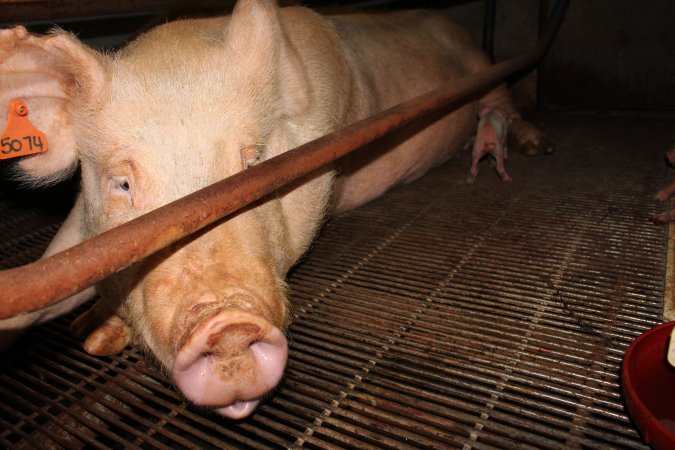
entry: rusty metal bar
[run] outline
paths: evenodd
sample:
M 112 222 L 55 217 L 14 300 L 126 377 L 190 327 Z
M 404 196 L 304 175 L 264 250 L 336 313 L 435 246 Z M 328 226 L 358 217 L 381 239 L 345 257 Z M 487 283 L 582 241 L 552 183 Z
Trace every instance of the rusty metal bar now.
M 0 20 L 4 23 L 49 20 L 68 19 L 80 17 L 150 13 L 155 14 L 182 11 L 189 8 L 193 10 L 197 8 L 210 11 L 231 10 L 234 1 L 212 0 L 126 0 L 111 2 L 106 2 L 99 0 L 0 0 L 0 8 L 2 8 L 2 16 Z
M 425 115 L 441 108 L 459 104 L 470 95 L 495 86 L 506 77 L 529 68 L 542 58 L 555 36 L 570 0 L 558 0 L 552 14 L 551 24 L 535 46 L 523 54 L 447 86 L 442 87 L 369 117 L 328 135 L 302 145 L 242 172 L 209 186 L 55 255 L 24 266 L 0 272 L 0 319 L 6 318 L 43 308 L 89 287 L 111 275 L 246 206 L 284 186 Z
M 482 45 L 483 49 L 489 57 L 490 61 L 494 63 L 494 39 L 496 15 L 496 0 L 485 0 L 484 23 L 483 28 Z

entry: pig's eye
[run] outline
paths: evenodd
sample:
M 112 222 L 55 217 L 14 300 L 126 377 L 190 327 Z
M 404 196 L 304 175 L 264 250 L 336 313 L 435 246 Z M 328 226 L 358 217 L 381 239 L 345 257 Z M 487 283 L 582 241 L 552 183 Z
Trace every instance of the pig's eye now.
M 112 176 L 111 179 L 111 189 L 114 194 L 125 195 L 130 195 L 131 187 L 129 180 L 126 176 Z

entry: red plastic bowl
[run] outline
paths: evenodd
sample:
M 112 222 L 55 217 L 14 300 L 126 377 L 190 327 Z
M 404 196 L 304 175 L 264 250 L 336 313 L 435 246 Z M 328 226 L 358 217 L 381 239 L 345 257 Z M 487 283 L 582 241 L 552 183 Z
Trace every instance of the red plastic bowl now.
M 670 365 L 665 357 L 670 339 L 670 334 L 675 322 L 668 322 L 644 332 L 634 340 L 625 353 L 622 370 L 624 398 L 630 415 L 641 431 L 644 441 L 658 449 L 675 449 L 675 368 Z

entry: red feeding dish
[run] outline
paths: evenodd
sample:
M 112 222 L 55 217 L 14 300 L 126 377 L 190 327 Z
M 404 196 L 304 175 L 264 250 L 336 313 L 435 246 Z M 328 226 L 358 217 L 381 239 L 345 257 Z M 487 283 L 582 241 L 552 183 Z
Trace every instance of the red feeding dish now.
M 667 360 L 667 354 L 670 335 L 675 322 L 668 322 L 645 332 L 635 339 L 626 352 L 624 359 L 622 371 L 625 401 L 630 415 L 640 430 L 645 442 L 652 445 L 658 449 L 675 449 L 675 367 L 671 366 Z

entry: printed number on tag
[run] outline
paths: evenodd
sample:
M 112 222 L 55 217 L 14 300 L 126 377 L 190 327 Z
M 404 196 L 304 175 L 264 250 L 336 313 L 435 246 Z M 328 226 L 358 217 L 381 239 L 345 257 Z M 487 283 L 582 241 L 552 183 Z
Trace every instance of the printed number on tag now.
M 35 148 L 39 152 L 43 152 L 44 145 L 41 136 L 35 135 L 30 135 L 28 136 L 22 136 L 21 139 L 11 139 L 10 137 L 6 137 L 0 141 L 0 150 L 3 154 L 8 155 L 14 152 L 18 153 L 23 151 L 25 145 L 31 153 Z
M 7 119 L 7 126 L 0 138 L 0 159 L 7 159 L 22 156 L 43 153 L 47 151 L 48 147 L 46 135 L 35 127 L 30 121 L 28 117 L 28 108 L 23 100 L 19 98 L 14 98 L 9 104 Z

